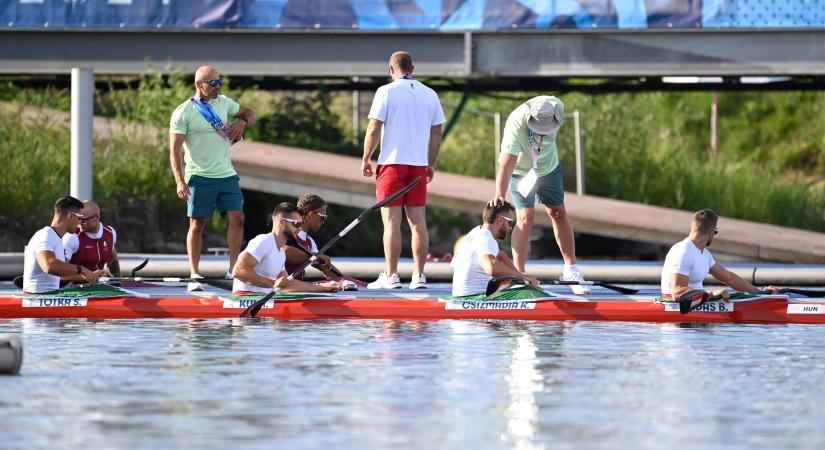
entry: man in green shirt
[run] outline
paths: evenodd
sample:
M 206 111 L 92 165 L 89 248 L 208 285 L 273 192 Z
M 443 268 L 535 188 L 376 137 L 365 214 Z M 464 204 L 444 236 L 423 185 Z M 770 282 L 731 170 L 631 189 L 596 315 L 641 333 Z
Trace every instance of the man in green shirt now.
M 521 272 L 525 272 L 525 264 L 528 258 L 530 230 L 534 222 L 534 207 L 536 200 L 544 206 L 552 222 L 556 240 L 564 260 L 564 267 L 560 280 L 585 282 L 576 264 L 575 245 L 572 225 L 567 215 L 564 203 L 563 176 L 556 145 L 556 136 L 563 122 L 564 106 L 561 100 L 552 96 L 536 96 L 516 108 L 507 119 L 501 145 L 495 195 L 490 205 L 503 202 L 509 188 L 516 211 L 516 224 L 511 239 L 514 265 Z M 571 287 L 576 294 L 590 293 L 588 288 L 579 285 Z
M 185 101 L 173 111 L 170 122 L 170 160 L 176 184 L 177 195 L 188 203 L 189 230 L 187 236 L 187 249 L 192 278 L 200 277 L 198 270 L 202 244 L 202 233 L 206 220 L 211 217 L 215 209 L 228 216 L 229 224 L 227 235 L 230 262 L 228 278 L 238 257 L 243 237 L 243 197 L 239 184 L 239 177 L 232 165 L 229 150 L 231 145 L 241 139 L 246 127 L 255 122 L 255 112 L 218 93 L 223 83 L 217 70 L 208 66 L 201 66 L 195 73 L 195 96 Z M 230 117 L 238 120 L 228 124 Z M 197 284 L 189 289 L 200 288 Z

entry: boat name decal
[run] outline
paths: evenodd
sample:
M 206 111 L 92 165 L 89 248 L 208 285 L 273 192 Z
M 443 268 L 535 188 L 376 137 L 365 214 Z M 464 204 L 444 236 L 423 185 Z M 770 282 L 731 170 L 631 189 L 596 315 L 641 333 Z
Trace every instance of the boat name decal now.
M 825 305 L 821 304 L 798 304 L 789 304 L 787 307 L 787 314 L 825 314 Z
M 707 302 L 701 305 L 691 312 L 727 313 L 734 311 L 734 303 L 730 302 L 713 301 L 711 302 Z M 663 303 L 666 311 L 675 312 L 679 312 L 680 310 L 679 304 L 674 302 Z
M 253 305 L 258 299 L 233 299 L 221 297 L 220 298 L 223 302 L 223 308 L 238 309 L 245 309 Z M 269 300 L 262 308 L 270 309 L 274 308 L 274 300 Z
M 445 307 L 448 310 L 478 310 L 485 309 L 508 310 L 512 309 L 516 310 L 525 309 L 535 309 L 536 303 L 534 302 L 516 301 L 447 301 Z
M 88 298 L 58 297 L 40 297 L 38 298 L 26 298 L 22 299 L 22 307 L 82 307 L 87 306 L 87 302 Z

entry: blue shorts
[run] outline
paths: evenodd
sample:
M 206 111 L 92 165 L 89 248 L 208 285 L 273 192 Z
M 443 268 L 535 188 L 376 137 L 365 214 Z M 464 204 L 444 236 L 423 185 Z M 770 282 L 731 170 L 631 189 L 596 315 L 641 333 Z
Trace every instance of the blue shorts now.
M 563 204 L 564 200 L 563 179 L 563 171 L 560 163 L 554 170 L 547 174 L 538 178 L 533 188 L 527 197 L 522 197 L 517 188 L 518 183 L 522 177 L 513 175 L 510 181 L 509 188 L 515 209 L 521 209 L 534 208 L 536 201 L 536 197 L 538 194 L 538 202 L 546 206 L 553 206 Z
M 237 175 L 225 178 L 209 178 L 193 175 L 189 180 L 188 184 L 190 193 L 187 213 L 188 217 L 211 217 L 216 208 L 220 214 L 230 211 L 242 211 L 244 201 Z

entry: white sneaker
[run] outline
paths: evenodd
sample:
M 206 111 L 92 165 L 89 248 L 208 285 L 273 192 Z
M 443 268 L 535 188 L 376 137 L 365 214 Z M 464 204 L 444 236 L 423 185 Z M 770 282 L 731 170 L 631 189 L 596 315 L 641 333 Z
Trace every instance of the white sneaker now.
M 414 273 L 409 285 L 409 289 L 427 289 L 427 283 L 425 275 L 421 274 L 417 276 Z
M 224 277 L 224 279 L 229 280 L 233 280 L 234 278 L 231 272 L 229 271 L 227 271 Z
M 202 283 L 198 282 L 191 282 L 187 283 L 187 291 L 191 292 L 194 291 L 202 291 L 204 290 L 204 286 Z M 205 278 L 198 274 L 192 274 L 191 273 L 190 278 L 195 279 L 200 279 Z
M 376 281 L 369 283 L 367 286 L 368 289 L 399 289 L 402 287 L 400 281 L 399 275 L 396 273 L 388 276 L 384 271 L 379 276 Z
M 568 285 L 575 295 L 583 295 L 590 294 L 591 292 L 590 288 L 583 284 L 585 281 L 581 273 L 577 270 L 565 269 L 560 277 L 560 281 L 574 281 L 578 282 L 582 284 L 576 285 Z

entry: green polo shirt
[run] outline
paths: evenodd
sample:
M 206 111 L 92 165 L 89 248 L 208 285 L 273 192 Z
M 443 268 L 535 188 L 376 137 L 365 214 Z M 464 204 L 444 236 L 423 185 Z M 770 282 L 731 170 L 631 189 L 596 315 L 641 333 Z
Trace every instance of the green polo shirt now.
M 232 165 L 229 150 L 231 145 L 227 139 L 219 135 L 193 105 L 190 99 L 188 99 L 176 108 L 172 114 L 170 121 L 170 133 L 186 135 L 183 146 L 185 167 L 184 178 L 187 184 L 192 175 L 196 175 L 209 178 L 223 178 L 238 175 Z M 228 119 L 235 116 L 240 108 L 239 104 L 223 95 L 207 102 L 214 111 L 225 123 L 229 123 Z
M 518 157 L 514 171 L 514 175 L 523 176 L 527 174 L 532 167 L 532 161 L 528 138 L 528 120 L 530 116 L 530 110 L 528 105 L 524 103 L 518 107 L 508 116 L 502 137 L 500 159 L 505 154 L 510 154 Z M 552 172 L 560 164 L 556 142 L 557 131 L 543 137 L 533 134 L 533 145 L 538 153 L 536 175 L 540 177 Z M 552 96 L 541 96 L 534 99 L 546 98 L 559 103 L 561 112 L 560 117 L 560 124 L 563 124 L 563 104 L 560 99 Z M 542 139 L 539 153 L 539 139 Z

